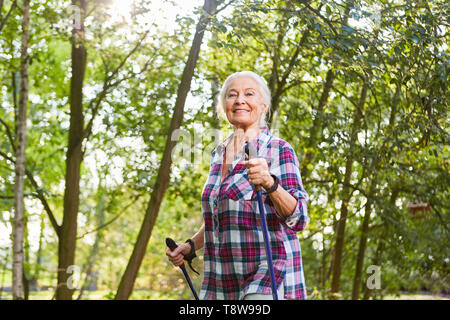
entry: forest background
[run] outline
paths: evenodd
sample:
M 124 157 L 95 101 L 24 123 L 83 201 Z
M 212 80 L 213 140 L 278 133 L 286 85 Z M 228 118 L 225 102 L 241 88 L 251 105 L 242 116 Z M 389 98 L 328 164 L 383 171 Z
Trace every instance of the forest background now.
M 310 224 L 299 235 L 309 299 L 379 299 L 420 292 L 449 295 L 449 147 L 448 88 L 450 59 L 448 46 L 450 6 L 447 1 L 371 0 L 294 1 L 218 0 L 193 1 L 47 0 L 0 0 L 0 299 L 187 299 L 192 298 L 179 270 L 173 267 L 165 257 L 165 237 L 169 236 L 181 242 L 193 235 L 202 223 L 200 197 L 209 169 L 210 151 L 232 131 L 230 126 L 215 115 L 215 98 L 225 78 L 235 71 L 252 70 L 265 78 L 272 93 L 270 130 L 292 145 L 300 161 L 303 183 L 309 195 Z M 203 277 L 191 273 L 197 290 Z M 193 264 L 202 271 L 202 252 Z

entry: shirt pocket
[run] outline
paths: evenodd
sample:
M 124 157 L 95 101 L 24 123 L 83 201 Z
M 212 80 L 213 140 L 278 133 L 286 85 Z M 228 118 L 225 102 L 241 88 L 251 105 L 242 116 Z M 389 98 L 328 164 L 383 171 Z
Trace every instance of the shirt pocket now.
M 253 192 L 254 190 L 253 185 L 250 184 L 246 170 L 242 170 L 233 174 L 227 189 L 226 194 L 227 198 L 231 199 L 235 201 L 244 200 L 251 200 L 253 196 Z

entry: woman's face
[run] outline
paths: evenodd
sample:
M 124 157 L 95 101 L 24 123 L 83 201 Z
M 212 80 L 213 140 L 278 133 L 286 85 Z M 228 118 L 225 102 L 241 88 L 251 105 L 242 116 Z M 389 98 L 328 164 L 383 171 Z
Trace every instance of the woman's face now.
M 225 112 L 229 122 L 234 126 L 238 128 L 246 129 L 250 127 L 259 126 L 260 118 L 267 106 L 263 103 L 262 96 L 258 89 L 258 84 L 253 78 L 245 76 L 234 78 L 231 82 L 226 93 L 226 108 Z

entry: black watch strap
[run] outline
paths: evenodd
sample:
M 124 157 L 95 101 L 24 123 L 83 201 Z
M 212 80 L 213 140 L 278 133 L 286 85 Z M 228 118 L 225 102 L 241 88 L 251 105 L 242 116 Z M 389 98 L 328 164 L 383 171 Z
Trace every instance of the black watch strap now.
M 184 256 L 184 260 L 186 260 L 187 261 L 189 266 L 195 273 L 199 274 L 192 266 L 191 264 L 193 259 L 196 257 L 194 241 L 191 239 L 187 239 L 185 243 L 189 243 L 191 247 L 191 251 L 186 255 Z
M 265 195 L 267 195 L 273 192 L 278 188 L 279 182 L 279 178 L 273 174 L 270 175 L 272 176 L 274 180 L 274 184 L 270 189 L 265 191 L 265 192 L 262 193 Z

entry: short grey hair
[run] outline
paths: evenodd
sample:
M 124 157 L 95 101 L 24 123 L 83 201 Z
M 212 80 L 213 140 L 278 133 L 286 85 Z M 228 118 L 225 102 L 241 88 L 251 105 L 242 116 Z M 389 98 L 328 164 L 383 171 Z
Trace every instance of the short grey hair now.
M 263 103 L 267 106 L 265 111 L 261 117 L 260 122 L 260 127 L 266 127 L 266 118 L 270 116 L 271 102 L 271 93 L 264 78 L 255 73 L 251 71 L 242 71 L 231 74 L 225 81 L 217 97 L 216 113 L 219 119 L 223 119 L 228 120 L 225 113 L 226 103 L 226 93 L 232 80 L 239 77 L 249 77 L 255 80 L 258 85 L 258 89 L 262 96 Z

